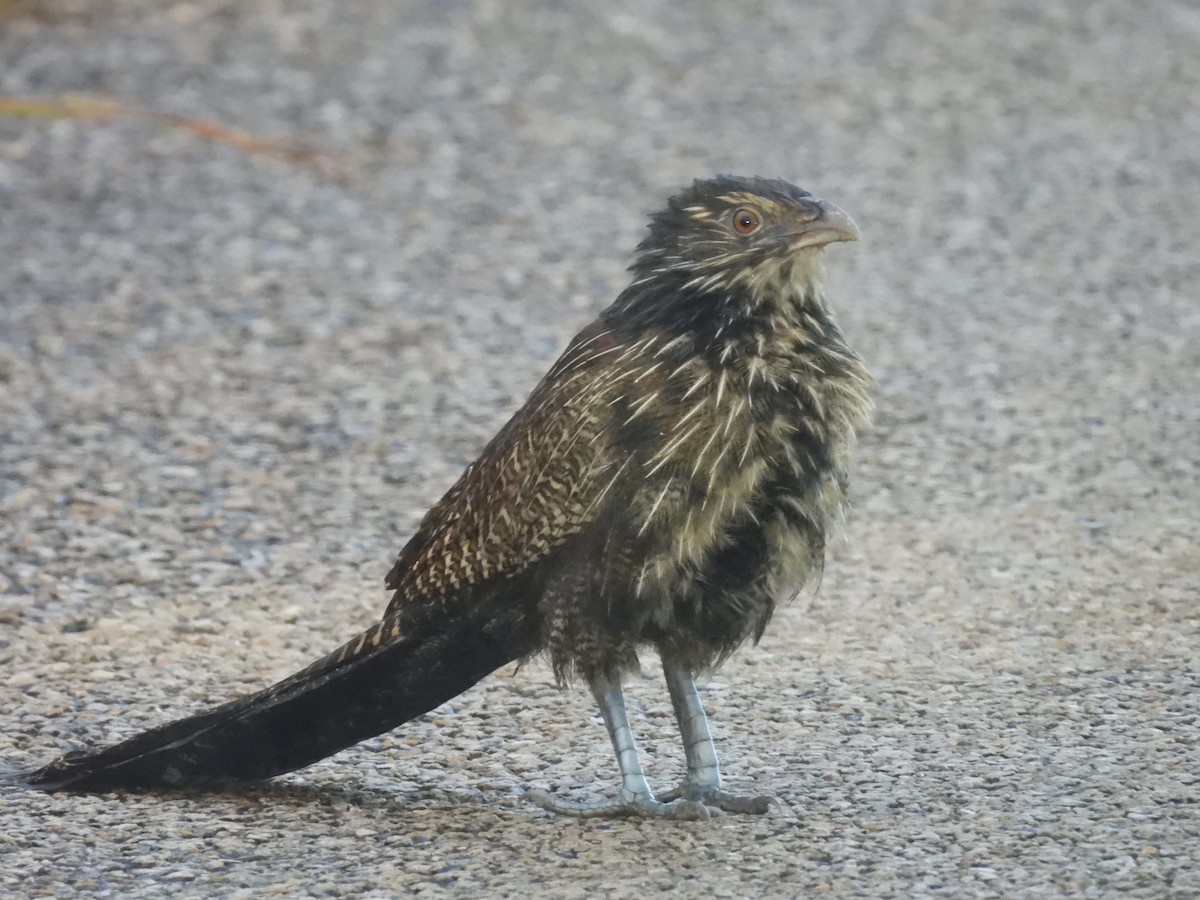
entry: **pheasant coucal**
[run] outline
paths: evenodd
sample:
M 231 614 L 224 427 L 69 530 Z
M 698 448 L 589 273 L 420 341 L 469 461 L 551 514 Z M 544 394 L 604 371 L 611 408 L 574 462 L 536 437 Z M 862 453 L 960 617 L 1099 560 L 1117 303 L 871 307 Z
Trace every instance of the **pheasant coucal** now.
M 544 808 L 571 815 L 652 815 L 703 819 L 711 808 L 764 813 L 768 800 L 725 792 L 694 677 L 719 665 L 741 643 L 761 636 L 778 602 L 793 597 L 822 566 L 826 533 L 846 502 L 848 452 L 869 408 L 867 371 L 834 322 L 822 288 L 824 246 L 859 237 L 852 219 L 836 207 L 780 180 L 723 176 L 695 182 L 653 217 L 631 268 L 633 280 L 610 307 L 574 339 L 522 407 L 424 518 L 385 580 L 393 596 L 381 621 L 328 656 L 272 687 L 98 750 L 69 753 L 24 777 L 29 785 L 48 790 L 88 791 L 140 787 L 169 788 L 262 779 L 297 769 L 431 710 L 511 661 L 546 653 L 559 679 L 583 678 L 597 700 L 616 752 L 623 784 L 614 800 L 588 804 L 530 794 Z M 680 787 L 656 798 L 645 779 L 624 706 L 621 683 L 644 647 L 658 650 L 684 744 L 687 773 Z

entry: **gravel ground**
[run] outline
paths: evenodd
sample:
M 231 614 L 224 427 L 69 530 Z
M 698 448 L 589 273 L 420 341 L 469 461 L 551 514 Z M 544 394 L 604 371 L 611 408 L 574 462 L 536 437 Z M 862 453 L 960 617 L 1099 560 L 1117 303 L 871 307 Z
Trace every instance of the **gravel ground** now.
M 830 4 L 434 2 L 32 2 L 0 4 L 0 94 L 47 98 L 76 94 L 220 124 L 322 153 L 297 160 L 134 117 L 0 119 L 0 761 L 24 767 L 91 740 L 116 738 L 287 674 L 367 625 L 386 603 L 381 577 L 421 514 L 515 407 L 570 336 L 615 295 L 647 212 L 689 179 L 721 171 L 789 177 L 843 206 L 859 220 L 866 240 L 830 250 L 831 288 L 845 328 L 878 376 L 876 424 L 858 454 L 855 509 L 816 597 L 802 598 L 708 683 L 705 693 L 731 784 L 778 795 L 771 815 L 696 823 L 566 821 L 521 801 L 525 786 L 597 796 L 614 787 L 612 756 L 587 692 L 558 692 L 544 666 L 503 672 L 425 719 L 256 791 L 183 797 L 49 796 L 4 788 L 0 887 L 8 896 L 623 896 L 684 891 L 716 897 L 1196 896 L 1200 891 L 1200 488 L 1199 13 L 1191 0 L 967 4 L 950 0 Z M 654 783 L 673 782 L 681 763 L 662 680 L 649 668 L 630 694 Z

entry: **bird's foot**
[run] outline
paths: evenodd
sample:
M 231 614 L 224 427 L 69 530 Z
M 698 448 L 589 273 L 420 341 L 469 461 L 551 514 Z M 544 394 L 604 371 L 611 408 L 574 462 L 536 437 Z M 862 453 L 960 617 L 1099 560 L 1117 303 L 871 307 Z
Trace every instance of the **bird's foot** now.
M 688 798 L 676 798 L 668 802 L 660 801 L 652 795 L 621 790 L 616 798 L 602 801 L 586 802 L 565 800 L 540 791 L 526 792 L 526 798 L 543 809 L 564 815 L 581 818 L 606 817 L 654 817 L 679 821 L 708 819 L 711 815 L 705 804 Z
M 661 795 L 661 802 L 692 802 L 727 812 L 760 815 L 766 814 L 772 802 L 778 803 L 775 797 L 764 795 L 759 796 L 734 794 L 712 785 L 693 784 L 685 781 L 680 786 Z

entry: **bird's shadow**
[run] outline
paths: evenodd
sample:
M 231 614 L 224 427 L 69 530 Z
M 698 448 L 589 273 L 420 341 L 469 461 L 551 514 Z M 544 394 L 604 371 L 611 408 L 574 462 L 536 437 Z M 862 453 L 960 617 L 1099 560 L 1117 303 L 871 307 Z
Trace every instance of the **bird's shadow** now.
M 93 796 L 157 798 L 164 800 L 198 801 L 219 799 L 258 802 L 290 807 L 345 805 L 367 808 L 422 809 L 432 805 L 457 807 L 467 809 L 486 803 L 492 808 L 511 808 L 512 804 L 501 802 L 511 795 L 503 791 L 485 791 L 470 788 L 450 789 L 433 785 L 411 788 L 401 791 L 369 785 L 290 780 L 285 779 L 256 782 L 242 782 L 175 788 L 126 788 L 111 791 L 81 792 Z M 27 783 L 28 771 L 18 766 L 0 763 L 0 785 L 37 792 L 38 788 Z M 71 792 L 50 792 L 68 796 Z
M 467 807 L 477 805 L 482 795 L 480 791 L 452 790 L 431 786 L 399 791 L 361 785 L 282 780 L 184 789 L 177 791 L 136 791 L 140 795 L 176 796 L 194 799 L 209 798 L 242 799 L 292 807 L 346 805 L 368 808 L 417 808 L 430 804 L 443 804 Z

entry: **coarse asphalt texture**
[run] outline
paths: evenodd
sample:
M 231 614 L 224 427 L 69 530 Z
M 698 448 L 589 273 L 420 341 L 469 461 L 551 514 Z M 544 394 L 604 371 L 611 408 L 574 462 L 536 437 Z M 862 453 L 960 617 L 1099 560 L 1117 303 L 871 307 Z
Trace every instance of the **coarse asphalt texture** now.
M 759 647 L 743 649 L 702 689 L 730 786 L 779 798 L 769 815 L 684 823 L 558 819 L 520 798 L 526 788 L 600 798 L 617 786 L 611 749 L 586 690 L 558 691 L 544 665 L 504 671 L 423 719 L 258 789 L 185 796 L 67 796 L 0 788 L 0 890 L 7 896 L 260 896 L 1193 897 L 1200 894 L 1200 78 L 1200 12 L 1192 0 L 963 2 L 584 2 L 7 0 L 0 9 L 0 310 L 0 763 L 21 768 L 191 712 L 290 673 L 372 622 L 386 603 L 381 577 L 421 515 L 521 401 L 573 333 L 618 293 L 647 214 L 693 178 L 721 171 L 787 177 L 851 212 L 865 239 L 828 251 L 830 293 L 845 330 L 877 376 L 877 416 L 856 457 L 853 510 L 819 587 L 780 613 Z M 680 776 L 681 754 L 660 673 L 650 657 L 628 696 L 652 783 L 666 787 Z

